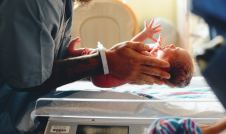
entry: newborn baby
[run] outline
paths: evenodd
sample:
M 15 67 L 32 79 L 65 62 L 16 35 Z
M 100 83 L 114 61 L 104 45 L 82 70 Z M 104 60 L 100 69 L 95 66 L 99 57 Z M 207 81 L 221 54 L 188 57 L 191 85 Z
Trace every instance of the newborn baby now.
M 172 44 L 161 48 L 160 46 L 156 46 L 152 48 L 150 48 L 150 56 L 154 56 L 165 60 L 169 62 L 170 64 L 170 68 L 166 68 L 166 69 L 170 74 L 171 75 L 170 79 L 166 80 L 165 79 L 165 83 L 169 85 L 169 86 L 184 87 L 188 85 L 189 84 L 193 74 L 193 64 L 192 59 L 190 55 L 185 49 L 177 47 L 174 47 L 176 46 Z M 103 87 L 113 87 L 121 85 L 127 83 L 127 81 L 115 77 L 109 74 L 110 75 L 104 75 L 92 77 L 92 81 L 96 86 Z
M 155 46 L 150 53 L 151 53 L 151 56 L 155 56 L 159 58 L 163 59 L 169 62 L 170 64 L 170 68 L 167 69 L 171 76 L 169 80 L 166 80 L 166 84 L 173 86 L 179 87 L 183 87 L 187 86 L 190 82 L 192 77 L 194 68 L 192 59 L 189 53 L 185 49 L 178 47 L 174 47 L 176 46 L 172 44 L 164 47 L 162 47 L 159 45 Z

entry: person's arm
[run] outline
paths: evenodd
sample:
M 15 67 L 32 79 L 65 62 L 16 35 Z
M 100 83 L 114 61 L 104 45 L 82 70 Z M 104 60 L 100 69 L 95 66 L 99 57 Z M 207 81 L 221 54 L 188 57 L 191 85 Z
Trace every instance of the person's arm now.
M 166 62 L 159 59 L 148 56 L 141 54 L 142 51 L 146 51 L 150 48 L 142 43 L 134 42 L 124 42 L 114 46 L 112 49 L 106 50 L 106 54 L 108 63 L 109 70 L 111 75 L 120 79 L 125 79 L 136 84 L 144 84 L 162 83 L 160 78 L 169 79 L 170 75 L 162 69 L 169 66 L 169 63 Z M 45 90 L 54 89 L 60 86 L 80 79 L 86 77 L 98 75 L 103 74 L 102 64 L 100 55 L 97 53 L 88 55 L 82 56 L 61 60 L 56 61 L 54 62 L 51 76 L 43 83 L 39 86 L 28 88 L 19 89 L 22 90 L 27 90 L 25 91 L 34 90 L 40 90 L 44 89 Z
M 37 90 L 54 89 L 58 87 L 77 80 L 90 76 L 101 74 L 103 74 L 103 71 L 101 59 L 99 53 L 96 53 L 92 54 L 83 56 L 75 57 L 62 60 L 58 60 L 54 62 L 53 66 L 52 73 L 49 79 L 46 80 L 42 85 L 34 87 L 23 89 L 19 89 L 22 90 L 27 90 L 25 91 L 33 90 Z

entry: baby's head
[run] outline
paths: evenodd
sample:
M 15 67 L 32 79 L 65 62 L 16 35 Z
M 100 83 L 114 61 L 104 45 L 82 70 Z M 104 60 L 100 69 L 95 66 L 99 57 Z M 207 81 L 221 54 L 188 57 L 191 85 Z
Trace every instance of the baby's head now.
M 171 77 L 168 81 L 171 84 L 177 87 L 184 87 L 188 85 L 190 83 L 193 73 L 194 70 L 193 63 L 192 59 L 189 53 L 185 49 L 178 47 L 173 46 L 175 45 L 168 45 L 158 50 L 158 52 L 156 53 L 163 51 L 162 56 L 161 58 L 169 62 L 170 63 L 170 67 L 167 71 L 170 73 Z

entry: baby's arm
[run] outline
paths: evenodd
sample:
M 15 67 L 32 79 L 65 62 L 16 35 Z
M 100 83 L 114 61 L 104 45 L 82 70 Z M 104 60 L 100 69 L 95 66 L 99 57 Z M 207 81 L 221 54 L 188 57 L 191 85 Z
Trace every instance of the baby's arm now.
M 144 26 L 145 26 L 143 30 L 132 38 L 131 41 L 139 42 L 143 42 L 148 38 L 154 41 L 155 42 L 157 42 L 157 39 L 154 38 L 153 35 L 161 31 L 161 29 L 160 25 L 154 26 L 153 27 L 154 23 L 154 19 L 153 18 L 149 24 L 148 25 L 147 21 L 144 22 Z

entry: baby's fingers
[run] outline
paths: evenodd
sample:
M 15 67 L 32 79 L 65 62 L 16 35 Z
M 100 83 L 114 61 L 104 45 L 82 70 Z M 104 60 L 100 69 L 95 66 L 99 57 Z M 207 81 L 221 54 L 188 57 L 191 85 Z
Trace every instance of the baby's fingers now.
M 146 19 L 144 22 L 145 29 L 146 28 L 148 28 L 148 24 Z
M 155 32 L 157 32 L 161 31 L 161 25 L 160 24 L 152 28 Z
M 152 27 L 154 23 L 154 19 L 152 19 L 148 26 L 148 27 Z

